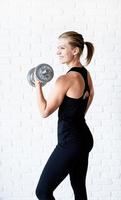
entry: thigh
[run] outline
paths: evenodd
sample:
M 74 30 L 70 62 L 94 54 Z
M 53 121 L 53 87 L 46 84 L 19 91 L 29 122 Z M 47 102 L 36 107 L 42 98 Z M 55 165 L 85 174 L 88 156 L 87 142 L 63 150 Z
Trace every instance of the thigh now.
M 58 145 L 56 147 L 50 156 L 44 168 L 40 177 L 40 179 L 38 185 L 39 188 L 47 188 L 45 189 L 51 191 L 53 190 L 59 185 L 68 174 L 71 167 L 72 162 L 72 158 L 73 156 L 65 149 Z
M 71 168 L 69 172 L 69 173 L 71 184 L 74 190 L 76 189 L 76 190 L 80 189 L 79 190 L 84 186 L 85 186 L 85 182 L 88 166 L 88 159 L 89 153 L 84 153 L 86 154 L 80 154 L 80 157 L 75 160 L 75 162 L 73 166 Z

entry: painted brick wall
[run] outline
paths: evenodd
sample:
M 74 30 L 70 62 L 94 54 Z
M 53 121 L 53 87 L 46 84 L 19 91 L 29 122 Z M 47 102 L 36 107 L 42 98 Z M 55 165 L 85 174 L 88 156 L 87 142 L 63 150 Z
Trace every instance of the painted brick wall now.
M 66 67 L 59 64 L 56 54 L 57 38 L 62 32 L 69 30 L 78 31 L 84 36 L 85 40 L 95 43 L 95 54 L 91 63 L 88 67 L 93 79 L 95 90 L 95 96 L 92 104 L 86 116 L 86 120 L 93 134 L 95 144 L 90 154 L 87 178 L 87 189 L 89 200 L 121 200 L 121 170 L 120 172 L 121 160 L 120 152 L 121 150 L 121 81 L 120 77 L 121 69 L 121 40 L 120 36 L 121 28 L 120 12 L 121 8 L 121 0 L 84 0 L 63 0 L 59 1 L 53 0 L 4 0 L 0 0 L 0 200 L 36 200 L 35 189 L 41 172 L 49 156 L 56 144 L 57 140 L 57 111 L 52 115 L 45 119 L 41 118 L 38 110 L 35 89 L 29 86 L 26 78 L 28 70 L 43 62 L 52 65 L 55 73 L 54 79 L 43 88 L 46 98 L 50 92 L 56 78 L 67 71 Z M 57 200 L 70 200 L 74 199 L 72 190 L 68 176 L 58 187 L 54 193 Z

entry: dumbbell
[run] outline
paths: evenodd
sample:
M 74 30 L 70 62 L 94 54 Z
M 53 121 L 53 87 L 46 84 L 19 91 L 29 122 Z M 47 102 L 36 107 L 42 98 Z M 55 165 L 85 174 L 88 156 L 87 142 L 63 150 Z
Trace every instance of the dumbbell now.
M 42 86 L 43 86 L 53 78 L 54 74 L 54 72 L 51 66 L 45 63 L 41 63 L 43 64 L 40 64 L 36 67 L 35 67 L 30 70 L 29 71 L 27 75 L 27 79 L 30 85 L 34 87 L 35 87 L 35 75 L 37 79 L 41 81 Z

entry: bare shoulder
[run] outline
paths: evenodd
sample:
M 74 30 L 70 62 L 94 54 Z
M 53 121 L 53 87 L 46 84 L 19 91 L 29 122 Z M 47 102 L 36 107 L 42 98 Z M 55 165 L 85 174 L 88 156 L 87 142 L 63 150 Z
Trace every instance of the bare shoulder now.
M 67 78 L 66 75 L 63 75 L 59 76 L 56 80 L 56 82 L 66 81 Z
M 69 88 L 69 82 L 66 75 L 62 75 L 60 76 L 56 79 L 55 84 L 54 90 L 57 90 L 59 94 L 57 95 L 63 94 L 64 96 Z
M 56 85 L 63 85 L 61 86 L 65 85 L 65 87 L 68 82 L 68 79 L 66 75 L 62 75 L 58 77 L 55 82 Z

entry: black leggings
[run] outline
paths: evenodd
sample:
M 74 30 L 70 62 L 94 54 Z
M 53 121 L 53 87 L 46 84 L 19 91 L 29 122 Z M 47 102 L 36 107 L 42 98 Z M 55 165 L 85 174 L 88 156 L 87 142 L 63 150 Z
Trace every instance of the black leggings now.
M 62 147 L 62 146 L 58 144 L 55 148 L 48 160 L 44 168 L 37 186 L 36 191 L 36 196 L 37 196 L 39 200 L 55 200 L 53 193 L 55 189 L 65 178 L 69 173 L 72 188 L 74 192 L 75 200 L 87 200 L 87 196 L 85 182 L 88 165 L 88 159 L 89 151 L 86 153 L 84 149 L 82 150 L 79 145 L 75 144 L 67 145 L 66 147 Z

